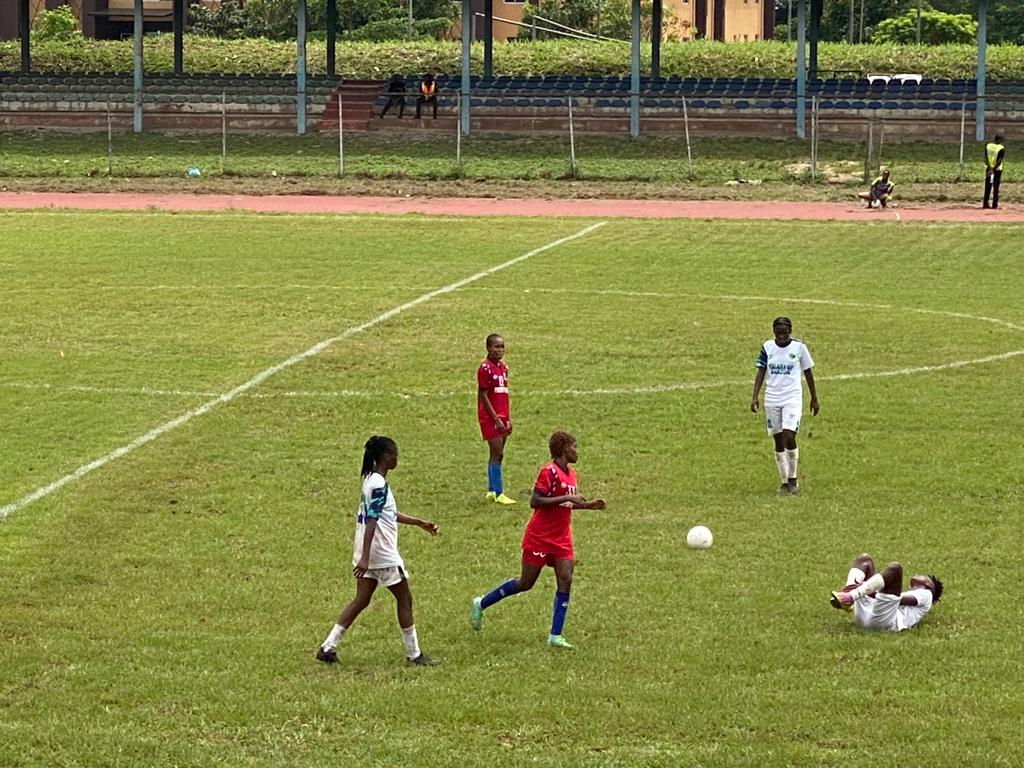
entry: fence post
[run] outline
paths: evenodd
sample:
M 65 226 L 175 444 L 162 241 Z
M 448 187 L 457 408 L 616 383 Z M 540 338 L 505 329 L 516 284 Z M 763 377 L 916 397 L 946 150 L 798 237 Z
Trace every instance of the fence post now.
M 962 100 L 960 134 L 959 165 L 959 171 L 957 181 L 963 180 L 964 168 L 965 127 L 966 119 L 966 96 Z
M 817 123 L 818 101 L 818 96 L 812 97 L 811 114 L 811 171 L 812 181 L 816 180 L 817 148 L 817 133 L 818 127 Z
M 225 174 L 226 164 L 227 130 L 226 94 L 226 91 L 222 91 L 222 143 L 221 166 L 221 174 Z
M 878 173 L 880 176 L 882 164 L 882 151 L 884 143 L 884 137 L 885 123 L 884 118 L 880 120 L 879 133 L 879 143 L 877 157 L 876 156 Z
M 872 165 L 871 161 L 873 144 L 873 136 L 874 114 L 868 116 L 868 132 L 866 154 L 864 164 L 864 171 L 863 180 L 865 184 L 870 181 L 870 172 Z
M 456 126 L 457 130 L 456 145 L 456 168 L 461 170 L 461 147 L 462 125 L 461 92 L 456 94 L 457 117 Z
M 338 129 L 339 151 L 339 168 L 338 174 L 341 178 L 344 173 L 344 157 L 343 134 L 343 97 L 339 88 L 338 99 Z
M 693 169 L 690 134 L 689 127 L 687 101 L 685 95 L 682 100 L 683 107 L 684 127 L 689 173 L 689 178 L 693 179 Z
M 107 112 L 106 116 L 107 122 L 107 175 L 112 176 L 112 123 L 111 106 L 108 99 L 107 106 Z M 961 159 L 962 157 L 962 147 L 961 149 Z
M 573 99 L 571 95 L 568 98 L 569 131 L 570 145 L 570 176 L 575 179 L 577 175 L 576 166 L 576 159 L 574 139 L 574 128 L 572 107 Z

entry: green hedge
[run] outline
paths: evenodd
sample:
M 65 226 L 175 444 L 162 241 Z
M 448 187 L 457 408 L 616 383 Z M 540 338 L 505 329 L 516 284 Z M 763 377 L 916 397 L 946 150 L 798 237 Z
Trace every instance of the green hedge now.
M 819 48 L 819 68 L 824 74 L 832 70 L 891 73 L 902 72 L 920 73 L 928 77 L 973 78 L 976 53 L 971 45 L 915 46 L 822 43 Z M 782 42 L 725 43 L 699 41 L 686 43 L 665 43 L 662 48 L 662 75 L 697 76 L 793 77 L 796 47 Z M 494 45 L 494 73 L 514 75 L 567 74 L 625 75 L 629 72 L 629 46 L 621 43 L 576 41 L 538 41 Z M 339 42 L 337 50 L 337 72 L 351 78 L 382 78 L 394 71 L 406 73 L 430 72 L 455 73 L 459 71 L 459 42 Z M 227 40 L 190 36 L 185 40 L 185 64 L 187 71 L 238 73 L 285 73 L 294 71 L 295 43 L 259 39 Z M 131 71 L 132 41 L 106 41 L 84 40 L 80 42 L 44 42 L 33 47 L 33 69 L 40 71 Z M 1024 47 L 1001 45 L 988 48 L 988 73 L 992 80 L 1024 80 Z M 172 40 L 168 34 L 146 37 L 145 60 L 148 71 L 166 71 L 172 67 Z M 16 70 L 21 65 L 18 41 L 0 43 L 0 70 Z M 308 70 L 312 75 L 326 71 L 325 43 L 311 42 L 308 47 Z M 481 72 L 483 45 L 475 44 L 472 51 L 473 72 Z

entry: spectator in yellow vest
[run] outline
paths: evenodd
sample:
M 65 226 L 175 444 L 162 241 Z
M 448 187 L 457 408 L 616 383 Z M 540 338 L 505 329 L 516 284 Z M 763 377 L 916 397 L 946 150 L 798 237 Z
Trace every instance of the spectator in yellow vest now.
M 984 191 L 983 208 L 998 209 L 1000 183 L 1003 166 L 1005 151 L 1003 144 L 1003 135 L 995 134 L 993 141 L 987 144 L 985 148 L 986 175 Z
M 425 74 L 419 86 L 419 92 L 417 96 L 416 109 L 416 117 L 418 120 L 421 116 L 421 109 L 424 104 L 431 104 L 433 108 L 433 118 L 436 119 L 438 103 L 437 100 L 436 83 L 432 74 Z

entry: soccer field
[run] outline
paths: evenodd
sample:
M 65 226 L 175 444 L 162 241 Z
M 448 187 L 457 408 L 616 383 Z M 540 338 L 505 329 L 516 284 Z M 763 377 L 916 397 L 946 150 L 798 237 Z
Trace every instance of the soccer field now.
M 49 212 L 0 217 L 0 414 L 0 766 L 708 766 L 1021 765 L 1024 694 L 1017 576 L 1024 567 L 1020 393 L 1024 367 L 1024 275 L 1018 226 L 161 214 L 111 215 Z M 396 439 L 402 460 L 388 478 L 401 510 L 439 523 L 439 538 L 405 526 L 399 544 L 409 568 L 421 645 L 440 665 L 426 670 L 405 664 L 391 597 L 382 590 L 339 646 L 340 665 L 318 665 L 312 654 L 353 592 L 350 557 L 363 442 L 375 432 Z M 468 626 L 469 599 L 516 575 L 529 491 L 555 428 L 578 436 L 580 492 L 607 499 L 608 509 L 574 513 L 577 566 L 565 634 L 577 649 L 562 653 L 545 646 L 555 584 L 548 570 L 533 591 L 489 609 L 482 634 Z M 762 417 L 749 412 L 754 358 L 781 313 L 812 350 L 822 412 L 800 428 L 802 496 L 782 498 Z M 865 633 L 826 601 L 861 551 L 944 579 L 945 597 L 914 631 Z M 520 504 L 506 509 L 484 502 L 486 453 L 475 420 L 475 371 L 491 331 L 507 338 L 514 432 L 505 452 L 506 489 Z M 711 527 L 716 544 L 702 553 L 685 548 L 685 530 L 698 523 Z

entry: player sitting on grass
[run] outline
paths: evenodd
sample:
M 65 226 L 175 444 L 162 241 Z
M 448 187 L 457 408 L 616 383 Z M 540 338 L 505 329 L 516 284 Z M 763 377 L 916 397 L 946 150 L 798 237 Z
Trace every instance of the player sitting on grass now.
M 887 204 L 891 201 L 895 186 L 890 180 L 890 169 L 883 169 L 880 176 L 874 179 L 869 190 L 865 192 L 858 193 L 858 197 L 866 202 L 868 208 L 887 207 Z
M 396 598 L 398 620 L 407 657 L 410 663 L 429 667 L 435 662 L 420 651 L 413 615 L 412 597 L 402 559 L 397 548 L 398 524 L 416 525 L 432 535 L 438 534 L 438 525 L 398 512 L 393 495 L 385 478 L 398 464 L 398 447 L 392 439 L 382 436 L 371 436 L 365 445 L 361 473 L 363 480 L 354 541 L 353 571 L 356 581 L 356 595 L 342 611 L 335 625 L 316 653 L 316 660 L 327 663 L 338 662 L 336 648 L 342 637 L 362 611 L 367 607 L 378 584 L 387 588 Z
M 892 562 L 880 572 L 876 572 L 872 556 L 863 553 L 854 560 L 847 577 L 847 587 L 831 593 L 830 602 L 833 607 L 846 611 L 852 611 L 855 623 L 862 628 L 895 631 L 901 631 L 915 626 L 941 597 L 943 592 L 943 583 L 933 576 L 915 575 L 911 577 L 908 591 L 902 591 L 902 568 L 899 562 Z
M 531 589 L 545 565 L 552 567 L 556 578 L 556 590 L 550 634 L 547 643 L 555 648 L 573 648 L 562 636 L 570 595 L 574 562 L 574 553 L 570 519 L 572 509 L 605 509 L 605 502 L 601 499 L 589 501 L 577 493 L 575 470 L 569 467 L 578 459 L 575 437 L 565 432 L 554 432 L 550 438 L 549 447 L 552 460 L 540 470 L 531 498 L 532 516 L 526 527 L 522 542 L 521 574 L 519 578 L 508 580 L 484 596 L 472 598 L 470 624 L 476 631 L 483 628 L 483 610 L 505 598 Z

